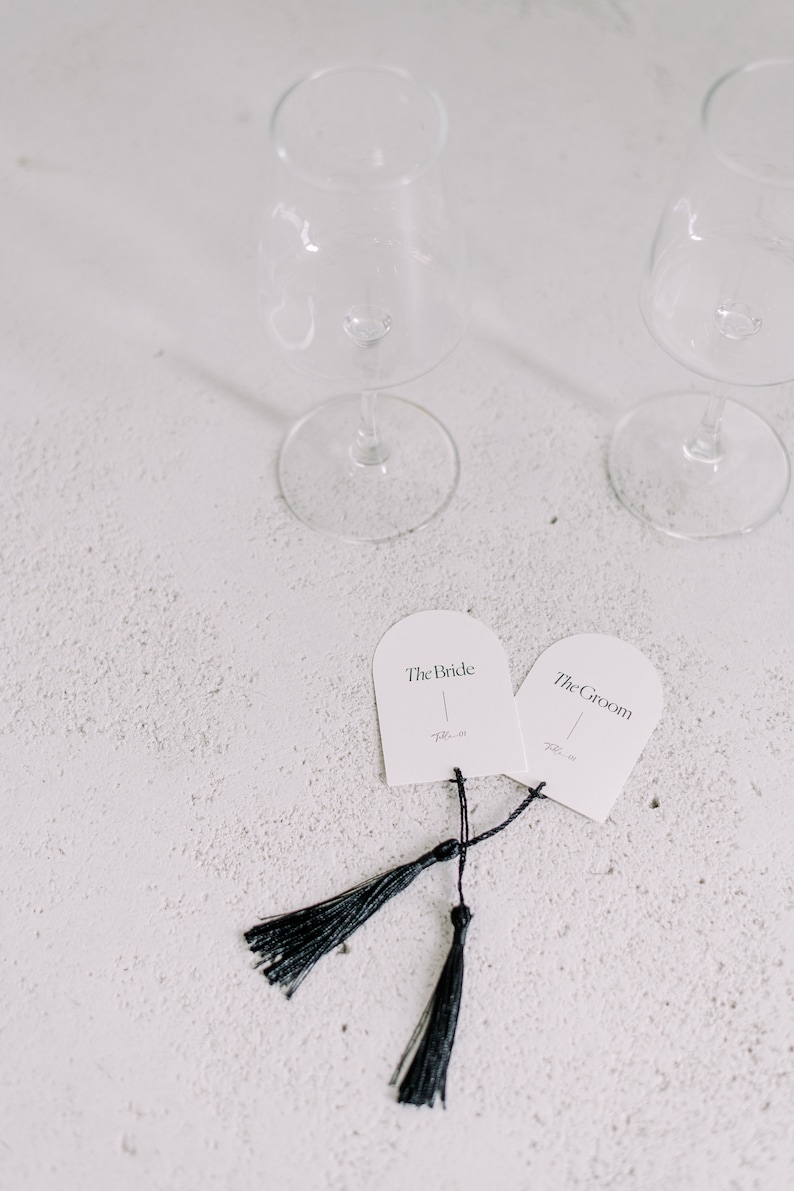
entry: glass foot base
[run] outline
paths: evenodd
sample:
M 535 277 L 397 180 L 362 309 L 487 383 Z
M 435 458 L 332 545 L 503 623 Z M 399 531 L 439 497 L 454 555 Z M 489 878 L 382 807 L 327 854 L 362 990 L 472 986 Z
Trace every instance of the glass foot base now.
M 308 414 L 292 428 L 282 447 L 278 463 L 279 482 L 284 499 L 294 515 L 313 529 L 350 541 L 383 542 L 423 528 L 447 507 L 456 489 L 459 476 L 459 458 L 455 444 L 442 424 L 430 413 L 411 402 L 392 395 L 377 396 L 378 425 L 389 455 L 383 463 L 362 465 L 354 461 L 351 450 L 361 419 L 361 396 L 349 395 L 330 401 Z
M 616 426 L 609 453 L 609 474 L 620 501 L 637 517 L 658 530 L 678 538 L 703 539 L 746 533 L 763 524 L 780 506 L 789 487 L 790 467 L 787 452 L 774 430 L 757 413 L 734 401 L 726 401 L 722 425 L 723 457 L 716 466 L 687 458 L 682 445 L 692 436 L 709 397 L 703 394 L 683 393 L 650 398 L 630 411 Z

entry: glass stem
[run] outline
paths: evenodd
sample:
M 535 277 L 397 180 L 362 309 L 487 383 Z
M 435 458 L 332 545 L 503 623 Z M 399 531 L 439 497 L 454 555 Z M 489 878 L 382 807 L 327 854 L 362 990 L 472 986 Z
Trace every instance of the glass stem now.
M 692 462 L 703 464 L 715 471 L 723 457 L 721 426 L 726 399 L 726 390 L 714 387 L 711 392 L 707 405 L 696 431 L 684 444 L 683 448 L 685 457 Z
M 383 440 L 380 433 L 378 415 L 379 411 L 378 394 L 373 391 L 364 391 L 361 397 L 361 413 L 359 426 L 350 449 L 350 454 L 354 463 L 363 467 L 378 467 L 383 465 L 389 457 L 389 449 Z

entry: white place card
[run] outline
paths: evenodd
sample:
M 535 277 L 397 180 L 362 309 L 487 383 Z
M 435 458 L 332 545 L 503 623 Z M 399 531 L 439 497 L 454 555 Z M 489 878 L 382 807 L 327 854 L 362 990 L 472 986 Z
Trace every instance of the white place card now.
M 499 640 L 485 625 L 467 614 L 450 611 L 425 611 L 407 617 L 387 631 L 374 653 L 373 673 L 387 781 L 390 786 L 450 780 L 458 767 L 466 778 L 526 769 L 526 764 L 507 658 Z
M 609 635 L 581 634 L 556 642 L 539 657 L 520 689 L 515 699 L 524 741 L 526 760 L 525 772 L 505 770 L 514 780 L 531 787 L 544 780 L 546 796 L 596 821 L 605 821 L 661 714 L 664 699 L 658 673 L 645 656 L 633 646 Z

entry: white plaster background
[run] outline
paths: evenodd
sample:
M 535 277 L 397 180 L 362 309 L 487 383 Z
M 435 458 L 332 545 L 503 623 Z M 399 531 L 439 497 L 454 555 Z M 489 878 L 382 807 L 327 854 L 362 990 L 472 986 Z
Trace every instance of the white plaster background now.
M 693 381 L 651 342 L 636 310 L 636 285 L 662 203 L 712 79 L 745 59 L 794 53 L 794 8 L 785 0 L 407 0 L 389 5 L 372 0 L 31 1 L 5 9 L 0 54 L 2 325 L 0 472 L 2 868 L 0 1185 L 8 1191 L 341 1191 L 502 1188 L 508 1191 L 785 1191 L 794 1184 L 792 810 L 794 499 L 758 534 L 718 545 L 661 540 L 622 511 L 606 479 L 605 452 L 614 419 L 645 394 Z M 367 548 L 324 541 L 293 521 L 278 496 L 273 458 L 289 421 L 326 395 L 289 372 L 266 345 L 255 312 L 254 262 L 269 111 L 286 84 L 324 63 L 360 57 L 397 62 L 427 77 L 445 97 L 452 122 L 451 160 L 467 216 L 477 300 L 469 333 L 451 360 L 408 390 L 452 427 L 464 462 L 460 493 L 444 518 L 415 539 Z M 455 829 L 455 801 L 442 785 L 389 791 L 383 781 L 369 663 L 380 635 L 401 615 L 435 606 L 471 611 L 501 636 L 517 687 L 541 651 L 560 636 L 591 630 L 616 633 L 642 648 L 662 672 L 667 710 L 608 822 L 600 827 L 548 802 L 472 857 L 466 889 L 475 912 L 446 1113 L 397 1107 L 386 1084 L 446 955 L 453 868 L 439 865 L 317 969 L 290 1004 L 254 971 L 240 933 L 260 916 L 323 897 L 421 851 Z M 474 827 L 488 826 L 517 800 L 518 787 L 494 777 L 472 789 Z M 794 450 L 791 387 L 749 394 Z

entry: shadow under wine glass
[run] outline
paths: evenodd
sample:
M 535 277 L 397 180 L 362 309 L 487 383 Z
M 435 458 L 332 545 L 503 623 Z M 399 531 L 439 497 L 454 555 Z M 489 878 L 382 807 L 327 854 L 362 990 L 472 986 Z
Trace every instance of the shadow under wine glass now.
M 440 173 L 447 126 L 444 108 L 434 93 L 402 71 L 391 67 L 338 67 L 316 73 L 288 90 L 278 103 L 271 121 L 272 173 L 259 264 L 260 300 L 270 338 L 288 362 L 305 376 L 349 390 L 300 419 L 282 445 L 278 467 L 281 491 L 293 513 L 312 528 L 352 541 L 382 541 L 422 528 L 448 505 L 459 479 L 457 447 L 438 419 L 418 405 L 382 390 L 426 374 L 454 349 L 465 328 L 469 307 L 464 244 L 459 220 Z
M 748 532 L 765 522 L 780 506 L 789 487 L 790 467 L 787 452 L 774 430 L 757 413 L 727 396 L 730 387 L 777 385 L 794 379 L 794 61 L 770 61 L 751 64 L 732 71 L 714 84 L 703 102 L 700 136 L 683 169 L 660 222 L 640 296 L 641 312 L 652 335 L 673 358 L 713 382 L 699 425 L 695 408 L 699 395 L 684 391 L 653 397 L 631 410 L 617 425 L 609 452 L 609 473 L 617 495 L 632 513 L 658 530 L 680 538 L 704 539 Z

